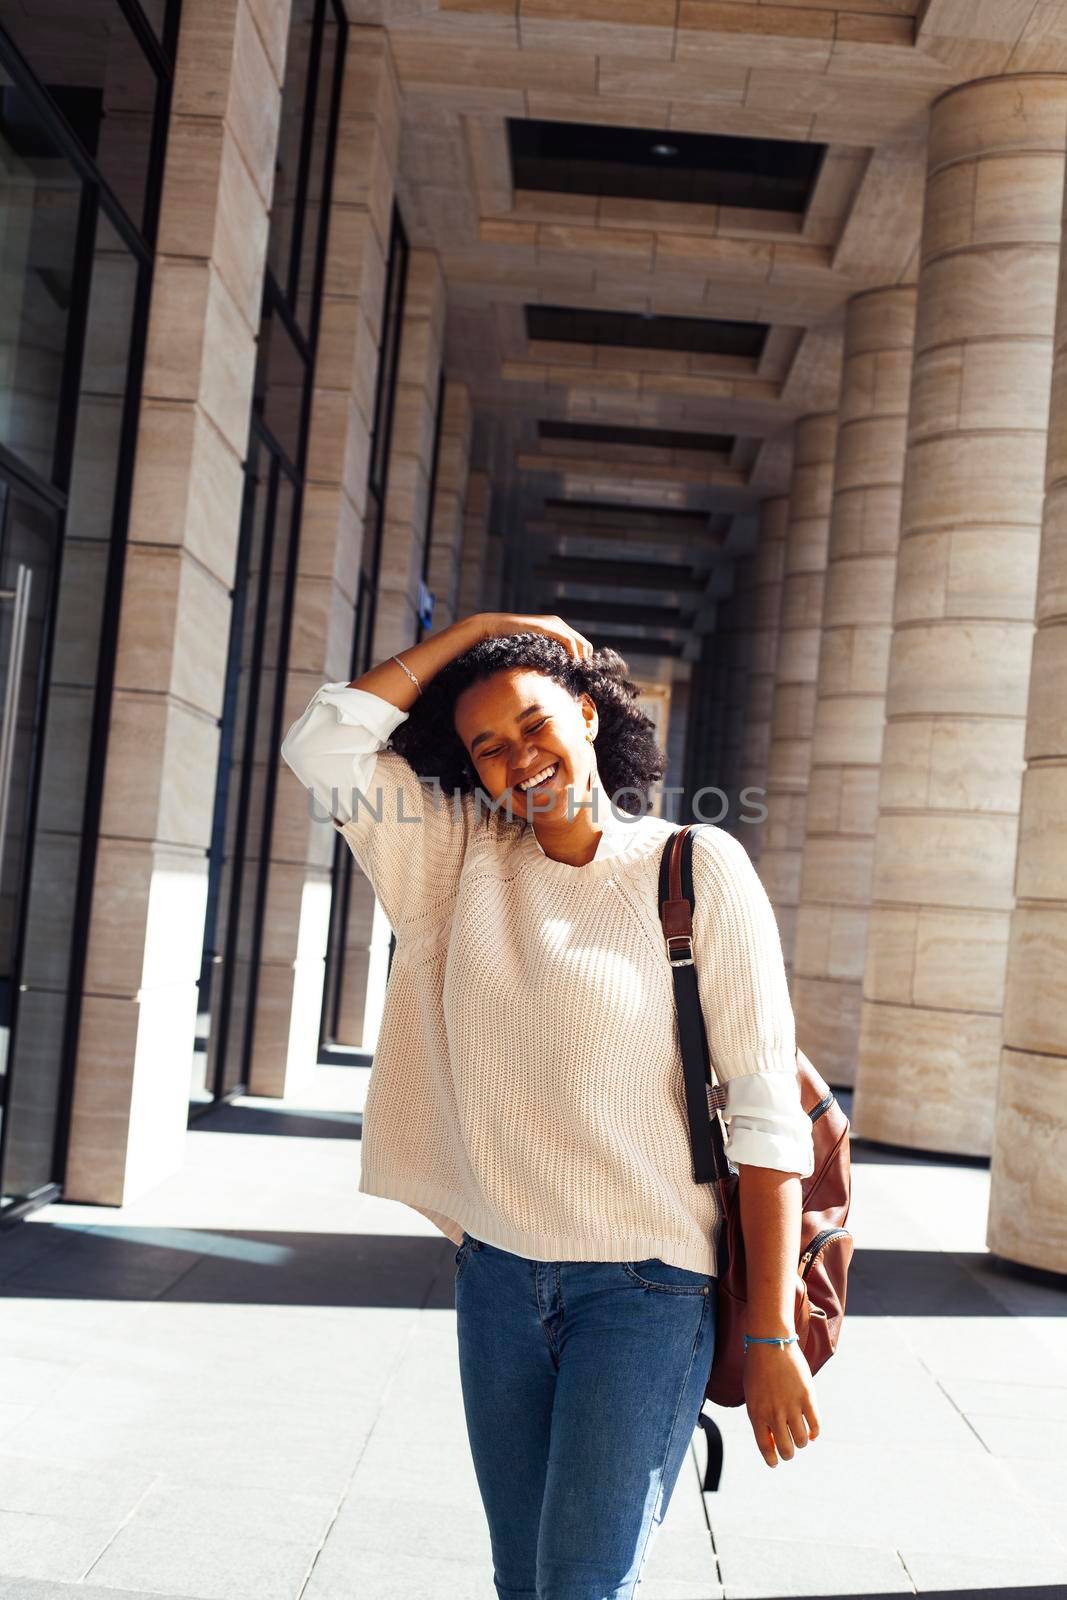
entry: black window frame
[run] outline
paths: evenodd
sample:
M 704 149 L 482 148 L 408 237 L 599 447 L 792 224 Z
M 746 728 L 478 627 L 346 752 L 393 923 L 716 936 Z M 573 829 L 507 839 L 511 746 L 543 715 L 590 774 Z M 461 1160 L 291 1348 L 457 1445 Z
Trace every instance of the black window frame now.
M 101 215 L 116 232 L 137 265 L 110 526 L 110 535 L 86 766 L 86 784 L 71 922 L 71 939 L 50 1181 L 0 1210 L 0 1232 L 62 1194 L 70 1143 L 70 1127 L 111 714 L 136 449 L 166 145 L 172 99 L 181 0 L 168 0 L 166 36 L 160 41 L 134 0 L 116 0 L 153 66 L 159 82 L 145 191 L 157 195 L 155 206 L 145 205 L 139 224 L 131 218 L 75 132 L 4 27 L 0 23 L 0 65 L 34 111 L 82 184 L 74 268 L 74 291 L 66 337 L 53 469 L 59 481 L 51 484 L 9 450 L 0 445 L 0 467 L 13 480 L 60 511 L 60 564 L 76 436 L 77 412 L 89 314 L 96 229 Z M 40 793 L 39 759 L 32 782 L 27 830 L 26 861 L 33 862 Z M 50 675 L 59 584 L 54 585 L 43 664 L 46 682 L 41 715 L 48 716 L 47 680 Z M 24 901 L 15 943 L 14 974 L 22 971 L 27 909 Z M 0 1135 L 0 1172 L 2 1176 L 10 1132 L 10 1118 L 4 1115 Z M 18 982 L 14 983 L 10 1039 L 15 1040 L 18 1024 Z M 5 1084 L 5 1098 L 10 1095 L 10 1076 Z
M 370 570 L 361 556 L 348 681 L 352 682 L 371 667 L 387 499 L 390 460 L 410 246 L 398 205 L 393 202 L 376 384 L 363 537 L 364 552 L 370 551 Z M 331 879 L 331 901 L 323 993 L 319 1027 L 319 1055 L 336 1045 L 340 1023 L 347 950 L 347 930 L 352 892 L 354 857 L 340 834 L 335 837 Z
M 304 87 L 297 192 L 284 289 L 267 261 L 264 274 L 260 331 L 270 317 L 278 317 L 303 360 L 305 371 L 295 458 L 277 438 L 265 420 L 262 394 L 253 396 L 235 580 L 231 595 L 235 607 L 226 665 L 226 699 L 232 694 L 249 614 L 254 637 L 249 696 L 236 796 L 237 814 L 229 878 L 221 854 L 225 832 L 218 813 L 230 802 L 228 779 L 221 766 L 217 775 L 211 868 L 227 894 L 228 910 L 221 962 L 223 984 L 211 998 L 211 1031 L 222 1041 L 214 1057 L 210 1100 L 189 1106 L 191 1122 L 225 1100 L 247 1091 L 255 1028 L 278 772 L 278 761 L 266 762 L 260 835 L 264 844 L 255 861 L 251 950 L 247 966 L 248 990 L 236 1073 L 228 1061 L 246 857 L 255 768 L 253 756 L 261 735 L 259 692 L 274 540 L 288 538 L 274 694 L 265 745 L 274 752 L 281 744 L 315 375 L 322 311 L 333 175 L 335 169 L 349 27 L 342 0 L 317 0 Z M 295 307 L 307 210 L 307 194 L 327 11 L 338 31 L 330 87 L 331 104 L 328 116 L 308 329 L 300 328 Z M 254 527 L 259 459 L 267 456 L 268 511 L 261 571 L 265 574 L 252 609 L 248 592 L 240 593 Z M 274 514 L 282 477 L 293 487 L 293 503 L 287 524 L 280 527 Z M 214 926 L 206 926 L 200 978 L 211 960 Z

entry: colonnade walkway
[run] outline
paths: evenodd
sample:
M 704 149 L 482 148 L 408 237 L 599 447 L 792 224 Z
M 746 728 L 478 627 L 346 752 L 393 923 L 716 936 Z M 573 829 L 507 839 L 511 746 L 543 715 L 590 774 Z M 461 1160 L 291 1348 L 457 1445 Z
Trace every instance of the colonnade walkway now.
M 325 1068 L 300 1104 L 250 1099 L 214 1111 L 189 1133 L 186 1169 L 123 1210 L 57 1205 L 35 1215 L 0 1244 L 0 1595 L 5 1600 L 148 1600 L 494 1600 L 487 1534 L 467 1447 L 455 1355 L 452 1246 L 407 1208 L 356 1194 L 362 1072 Z M 639 1588 L 640 1600 L 710 1600 L 715 1597 L 923 1594 L 1067 1596 L 1067 1292 L 992 1269 L 983 1244 L 988 1178 L 984 1168 L 856 1147 L 854 1225 L 859 1245 L 841 1350 L 819 1377 L 824 1436 L 773 1473 L 759 1459 L 743 1412 L 720 1413 L 728 1443 L 722 1490 L 700 1494 L 703 1438 L 699 1433 Z

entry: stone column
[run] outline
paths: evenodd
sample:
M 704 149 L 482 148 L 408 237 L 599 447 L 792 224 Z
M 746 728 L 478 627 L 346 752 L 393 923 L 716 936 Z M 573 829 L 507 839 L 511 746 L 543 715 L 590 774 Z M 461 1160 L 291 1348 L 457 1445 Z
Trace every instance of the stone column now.
M 471 471 L 468 477 L 468 486 L 464 512 L 463 541 L 457 602 L 457 618 L 463 618 L 484 609 L 482 602 L 484 573 L 491 491 L 488 475 L 482 471 Z
M 289 5 L 260 0 L 191 1 L 183 8 L 152 293 L 85 977 L 65 1187 L 68 1200 L 121 1205 L 180 1167 L 184 1155 L 217 759 L 246 446 L 288 23 Z
M 755 558 L 749 557 L 737 564 L 734 576 L 734 588 L 728 602 L 720 607 L 720 617 L 725 624 L 723 635 L 725 662 L 723 721 L 723 732 L 718 775 L 714 781 L 728 798 L 729 808 L 721 825 L 736 834 L 744 830 L 738 826 L 739 812 L 753 809 L 739 805 L 740 774 L 752 644 L 752 613 Z
M 725 622 L 725 607 L 720 601 L 715 631 L 709 641 L 710 667 L 708 674 L 710 697 L 707 720 L 706 744 L 703 753 L 709 783 L 718 789 L 724 789 L 723 774 L 726 740 L 730 637 Z M 721 809 L 722 802 L 716 797 L 709 797 L 701 809 L 713 816 Z
M 413 249 L 409 258 L 402 319 L 374 633 L 371 656 L 376 663 L 410 646 L 417 638 L 418 589 L 430 509 L 429 500 L 445 306 L 444 279 L 434 251 Z M 378 942 L 386 943 L 389 934 L 380 922 L 375 931 L 375 899 L 365 875 L 359 873 L 350 898 L 337 1029 L 337 1042 L 358 1047 L 371 1039 L 369 1004 L 373 995 L 376 1013 L 381 996 L 371 976 Z
M 749 813 L 765 800 L 775 678 L 780 632 L 786 530 L 788 522 L 788 498 L 784 496 L 762 501 L 760 508 L 759 529 L 753 577 L 751 651 L 740 763 L 740 788 L 760 791 L 744 809 Z M 740 836 L 754 862 L 759 860 L 766 823 L 753 821 L 740 828 Z
M 445 311 L 445 285 L 439 261 L 433 250 L 415 249 L 409 257 L 402 322 L 379 581 L 372 658 L 376 663 L 410 646 L 417 637 L 418 588 L 430 513 L 429 501 Z
M 324 681 L 342 681 L 349 677 L 393 192 L 399 137 L 399 93 L 388 38 L 383 28 L 350 27 L 346 52 L 308 447 L 308 463 L 282 727 L 289 726 Z M 307 794 L 274 752 L 278 765 L 266 922 L 257 997 L 251 1089 L 256 1094 L 280 1095 L 315 1064 L 330 910 L 330 875 L 337 830 L 312 816 Z M 349 914 L 363 932 L 349 941 L 350 960 L 366 962 L 375 902 L 367 879 L 356 870 Z M 361 1006 L 366 973 L 345 976 L 359 991 L 352 1003 Z
M 994 1120 L 988 1246 L 1000 1256 L 1035 1267 L 1067 1274 L 1067 256 L 1061 256 L 1059 294 L 1036 614 L 1025 743 L 1020 824 L 1004 1009 L 1003 1040 Z
M 676 821 L 699 820 L 693 805 L 698 792 L 715 784 L 715 735 L 716 707 L 714 698 L 715 640 L 713 633 L 699 636 L 699 654 L 689 665 L 689 676 L 684 681 L 684 701 L 675 701 L 675 708 L 683 718 L 683 755 L 677 770 L 681 780 L 682 795 L 667 797 L 664 802 L 666 815 Z M 715 814 L 715 796 L 707 795 L 700 798 L 700 810 L 710 821 Z
M 457 619 L 457 593 L 459 582 L 472 424 L 469 394 L 465 384 L 446 379 L 433 511 L 428 584 L 435 597 L 432 633 L 450 625 Z
M 837 413 L 827 411 L 797 421 L 794 464 L 785 545 L 780 638 L 775 675 L 766 803 L 768 812 L 758 870 L 778 918 L 787 969 L 792 968 L 810 770 L 837 427 Z
M 1042 505 L 1067 120 L 1067 76 L 1023 75 L 977 82 L 947 92 L 932 107 L 902 519 L 854 1115 L 855 1131 L 870 1139 L 977 1156 L 990 1153 L 1014 872 Z
M 499 527 L 490 527 L 486 541 L 485 574 L 482 595 L 483 608 L 491 610 L 504 610 L 502 596 L 504 573 L 504 541 Z
M 915 287 L 897 286 L 860 293 L 847 306 L 843 374 L 810 779 L 797 927 L 793 997 L 799 1042 L 831 1083 L 848 1086 L 854 1082 L 873 860 L 903 478 L 916 308 Z

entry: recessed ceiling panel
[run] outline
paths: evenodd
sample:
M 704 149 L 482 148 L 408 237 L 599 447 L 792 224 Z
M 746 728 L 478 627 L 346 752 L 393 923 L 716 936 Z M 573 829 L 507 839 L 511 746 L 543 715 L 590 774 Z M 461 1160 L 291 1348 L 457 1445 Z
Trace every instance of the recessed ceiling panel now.
M 710 515 L 708 511 L 636 507 L 622 503 L 550 497 L 544 503 L 548 513 L 557 513 L 560 519 L 569 522 L 578 522 L 588 519 L 602 523 L 649 528 L 672 529 L 708 529 Z
M 525 190 L 761 209 L 798 215 L 805 212 L 826 146 L 816 143 L 610 126 L 525 119 L 507 119 L 514 187 Z
M 548 420 L 541 420 L 538 426 L 541 440 L 599 444 L 623 445 L 632 448 L 654 448 L 662 450 L 730 454 L 735 442 L 734 436 L 666 429 L 652 429 Z
M 531 340 L 739 357 L 759 361 L 769 329 L 762 323 L 670 316 L 581 308 L 570 308 L 528 304 L 525 308 L 527 336 Z

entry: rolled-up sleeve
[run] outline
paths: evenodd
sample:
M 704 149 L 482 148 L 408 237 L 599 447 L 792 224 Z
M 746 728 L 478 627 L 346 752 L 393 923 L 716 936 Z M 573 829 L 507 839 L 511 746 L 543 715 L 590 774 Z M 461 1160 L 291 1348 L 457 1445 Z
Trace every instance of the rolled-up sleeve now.
M 811 1124 L 801 1105 L 796 1057 L 795 1026 L 778 927 L 769 899 L 745 849 L 737 839 L 718 828 L 701 827 L 694 836 L 694 948 L 701 1005 L 715 1079 L 728 1087 L 723 1113 L 728 1127 L 727 1154 L 735 1164 L 758 1165 L 809 1177 L 814 1166 Z
M 772 1168 L 806 1177 L 813 1172 L 812 1122 L 801 1106 L 799 1081 L 795 1071 L 771 1073 L 751 1073 L 729 1081 L 724 1112 L 728 1129 L 725 1153 L 735 1165 L 746 1164 Z
M 332 816 L 344 822 L 351 820 L 354 806 L 353 791 L 366 792 L 380 752 L 395 729 L 409 714 L 378 695 L 341 683 L 325 683 L 314 695 L 305 710 L 287 731 L 280 750 L 283 759 L 323 808 Z
M 409 715 L 378 695 L 340 683 L 325 683 L 286 733 L 280 754 L 321 808 L 317 820 L 334 822 L 372 886 L 399 941 L 402 930 L 415 928 L 440 916 L 453 888 L 465 847 L 467 810 L 445 794 L 431 776 L 424 782 L 405 758 L 386 746 L 390 733 Z

